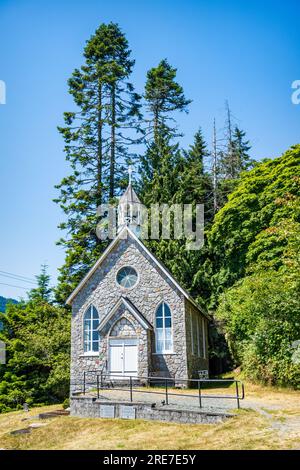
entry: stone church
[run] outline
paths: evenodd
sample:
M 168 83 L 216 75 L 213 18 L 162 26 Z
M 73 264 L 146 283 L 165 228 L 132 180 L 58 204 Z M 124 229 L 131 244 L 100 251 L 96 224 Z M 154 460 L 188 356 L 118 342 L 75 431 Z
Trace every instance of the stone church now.
M 118 209 L 118 234 L 66 301 L 72 306 L 71 375 L 71 390 L 76 390 L 76 384 L 81 383 L 84 371 L 88 373 L 102 373 L 111 380 L 121 380 L 126 377 L 131 376 L 145 382 L 147 377 L 167 377 L 179 379 L 199 378 L 198 371 L 208 370 L 208 318 L 186 291 L 180 285 L 161 262 L 149 251 L 139 237 L 141 204 L 130 182 L 128 188 L 120 199 Z

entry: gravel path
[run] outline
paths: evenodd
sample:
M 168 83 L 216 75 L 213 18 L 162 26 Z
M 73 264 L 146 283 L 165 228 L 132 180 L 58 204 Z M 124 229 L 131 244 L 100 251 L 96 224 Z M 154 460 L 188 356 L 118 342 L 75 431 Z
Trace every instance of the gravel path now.
M 199 410 L 199 398 L 198 391 L 180 391 L 176 390 L 168 392 L 168 404 L 170 407 L 174 407 L 182 409 Z M 237 408 L 237 401 L 234 399 L 210 398 L 205 398 L 205 394 L 210 393 L 206 391 L 207 392 L 203 392 L 202 401 L 202 411 L 219 412 L 228 412 Z M 140 402 L 155 403 L 158 405 L 166 405 L 166 399 L 165 390 L 157 393 L 148 393 L 145 391 L 140 389 L 138 390 L 133 390 L 133 402 Z M 101 389 L 100 392 L 100 399 L 105 399 L 111 401 L 130 401 L 130 390 Z M 89 395 L 96 396 L 95 392 L 90 392 Z M 172 395 L 172 393 L 177 393 L 177 395 Z M 185 394 L 189 396 L 181 396 Z M 243 406 L 241 401 L 241 407 Z
M 251 392 L 248 397 L 246 389 L 246 395 L 244 400 L 240 400 L 240 409 L 252 409 L 265 417 L 269 423 L 270 430 L 274 430 L 283 438 L 292 438 L 299 439 L 299 450 L 300 448 L 300 407 L 299 396 L 292 397 L 288 397 L 287 401 L 279 395 L 263 396 L 260 397 Z M 229 413 L 234 414 L 237 409 L 237 404 L 236 399 L 222 399 L 221 394 L 233 395 L 235 391 L 229 390 L 220 392 L 220 398 L 205 398 L 205 394 L 212 394 L 217 392 L 207 389 L 202 391 L 202 412 Z M 168 401 L 169 407 L 181 409 L 199 410 L 199 398 L 197 390 L 180 390 L 174 389 L 169 391 Z M 167 406 L 165 403 L 166 397 L 164 389 L 154 389 L 157 393 L 145 393 L 151 389 L 139 388 L 133 389 L 133 402 L 139 402 L 156 403 L 158 407 L 162 405 Z M 130 401 L 130 391 L 125 389 L 117 390 L 112 388 L 100 390 L 100 399 L 105 399 L 109 401 Z M 96 396 L 96 392 L 89 392 L 88 395 Z M 176 392 L 176 396 L 170 394 Z

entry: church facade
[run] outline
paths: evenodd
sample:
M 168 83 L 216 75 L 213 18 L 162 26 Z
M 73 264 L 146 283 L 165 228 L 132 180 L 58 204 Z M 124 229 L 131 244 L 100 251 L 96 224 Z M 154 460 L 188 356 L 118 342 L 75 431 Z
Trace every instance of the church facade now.
M 119 233 L 67 300 L 72 307 L 71 338 L 71 391 L 76 390 L 82 381 L 83 372 L 90 374 L 102 373 L 111 380 L 121 380 L 125 377 L 132 376 L 145 383 L 149 376 L 168 377 L 179 379 L 198 378 L 198 370 L 208 370 L 208 317 L 153 254 L 148 249 L 138 236 L 136 228 L 139 224 L 137 207 L 140 203 L 130 184 L 119 203 Z

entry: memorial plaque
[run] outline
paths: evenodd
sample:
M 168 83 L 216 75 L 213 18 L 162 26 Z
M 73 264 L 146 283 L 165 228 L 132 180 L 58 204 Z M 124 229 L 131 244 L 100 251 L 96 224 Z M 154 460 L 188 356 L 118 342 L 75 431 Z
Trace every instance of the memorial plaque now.
M 135 408 L 131 406 L 127 406 L 121 405 L 120 408 L 120 418 L 129 419 L 136 419 L 136 410 Z
M 115 406 L 113 405 L 100 405 L 100 417 L 103 418 L 115 418 Z

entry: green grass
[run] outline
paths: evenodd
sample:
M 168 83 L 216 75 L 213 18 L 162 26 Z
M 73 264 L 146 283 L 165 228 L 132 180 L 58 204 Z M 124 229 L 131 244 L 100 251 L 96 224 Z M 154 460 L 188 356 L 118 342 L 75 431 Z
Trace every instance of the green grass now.
M 66 416 L 43 420 L 48 425 L 32 430 L 31 434 L 11 435 L 11 431 L 22 428 L 27 427 L 29 423 L 38 421 L 34 416 L 39 413 L 61 408 L 57 405 L 35 408 L 28 413 L 21 411 L 0 414 L 0 448 L 11 449 L 117 449 L 173 450 L 202 449 L 226 449 L 230 450 L 245 449 L 300 449 L 300 393 L 289 390 L 266 387 L 246 382 L 246 399 L 241 410 L 235 410 L 236 416 L 220 424 L 213 424 L 189 425 L 138 420 L 104 419 L 81 418 Z M 33 419 L 24 421 L 25 416 Z

